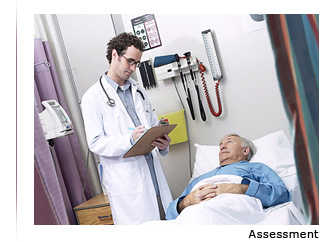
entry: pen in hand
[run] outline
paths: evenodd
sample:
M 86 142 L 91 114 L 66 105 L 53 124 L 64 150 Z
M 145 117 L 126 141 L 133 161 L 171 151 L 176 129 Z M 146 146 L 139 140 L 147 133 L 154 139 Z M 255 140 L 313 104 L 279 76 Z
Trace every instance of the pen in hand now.
M 145 131 L 146 130 L 144 125 L 141 125 L 135 128 L 130 127 L 127 129 L 132 130 L 133 130 L 132 137 L 135 143 L 136 141 Z

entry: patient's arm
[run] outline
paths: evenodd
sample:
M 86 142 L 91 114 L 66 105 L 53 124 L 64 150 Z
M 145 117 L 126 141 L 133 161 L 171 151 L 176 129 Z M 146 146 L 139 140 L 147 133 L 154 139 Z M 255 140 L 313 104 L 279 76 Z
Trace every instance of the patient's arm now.
M 240 184 L 222 183 L 218 184 L 217 183 L 216 194 L 217 195 L 219 195 L 225 193 L 241 194 L 245 194 L 249 186 L 250 185 Z
M 247 191 L 249 185 L 239 184 L 222 183 L 218 184 L 207 184 L 203 185 L 192 192 L 185 197 L 182 201 L 178 203 L 178 205 L 177 209 L 179 213 L 185 208 L 191 205 L 197 204 L 203 201 L 205 201 L 209 200 L 214 197 L 224 193 L 243 194 Z

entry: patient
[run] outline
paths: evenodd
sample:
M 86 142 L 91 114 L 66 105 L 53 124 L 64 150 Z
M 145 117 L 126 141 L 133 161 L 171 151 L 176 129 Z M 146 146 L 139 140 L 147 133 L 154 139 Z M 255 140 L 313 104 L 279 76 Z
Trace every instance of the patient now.
M 270 168 L 264 164 L 256 162 L 249 163 L 250 159 L 255 153 L 255 147 L 252 142 L 236 134 L 229 134 L 223 138 L 220 142 L 219 158 L 220 166 L 215 169 L 196 178 L 187 186 L 179 198 L 170 203 L 167 210 L 166 215 L 167 220 L 175 219 L 186 207 L 197 204 L 204 201 L 207 201 L 221 194 L 227 193 L 240 194 L 244 194 L 259 199 L 264 207 L 268 207 L 290 201 L 290 194 L 285 185 L 276 173 Z M 216 184 L 210 183 L 201 185 L 196 189 L 191 191 L 195 185 L 204 179 L 212 177 L 218 175 L 232 175 L 239 176 L 241 180 L 239 184 L 229 183 L 222 183 Z

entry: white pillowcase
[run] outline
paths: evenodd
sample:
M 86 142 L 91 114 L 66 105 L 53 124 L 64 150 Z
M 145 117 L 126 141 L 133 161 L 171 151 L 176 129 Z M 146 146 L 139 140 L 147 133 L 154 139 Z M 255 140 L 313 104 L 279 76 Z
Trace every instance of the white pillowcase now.
M 287 137 L 284 132 L 282 130 L 266 135 L 253 141 L 256 147 L 257 151 L 250 161 L 251 162 L 260 162 L 265 164 L 275 171 L 283 181 L 292 194 L 292 200 L 299 209 L 302 209 L 302 205 L 295 164 L 294 156 L 292 147 Z M 217 144 L 216 146 L 195 144 L 196 148 L 196 157 L 192 179 L 212 170 L 219 166 L 219 147 Z

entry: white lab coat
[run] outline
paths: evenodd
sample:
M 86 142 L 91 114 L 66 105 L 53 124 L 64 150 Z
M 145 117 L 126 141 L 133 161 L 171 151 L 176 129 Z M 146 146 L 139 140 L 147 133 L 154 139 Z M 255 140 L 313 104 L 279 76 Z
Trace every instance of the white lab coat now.
M 113 220 L 115 224 L 139 224 L 147 221 L 160 219 L 157 201 L 155 191 L 148 166 L 144 156 L 139 156 L 128 158 L 123 158 L 124 153 L 131 147 L 130 139 L 132 132 L 128 127 L 134 127 L 133 123 L 118 95 L 103 76 L 102 81 L 103 85 L 110 98 L 115 99 L 115 106 L 111 107 L 107 105 L 107 98 L 100 85 L 99 81 L 92 86 L 84 95 L 81 104 L 88 145 L 90 150 L 94 153 L 100 156 L 100 160 L 104 171 L 105 185 L 108 195 L 112 212 Z M 138 83 L 132 79 L 129 79 L 132 85 L 132 93 L 136 111 L 142 125 L 149 128 L 158 124 L 158 118 L 152 108 L 143 89 L 139 88 L 145 97 L 145 102 L 140 93 L 137 92 L 138 87 Z M 171 194 L 159 160 L 155 148 L 152 153 L 154 165 L 162 202 L 165 212 L 172 199 Z M 150 112 L 145 112 L 147 108 Z

